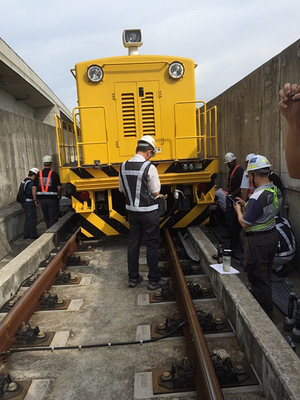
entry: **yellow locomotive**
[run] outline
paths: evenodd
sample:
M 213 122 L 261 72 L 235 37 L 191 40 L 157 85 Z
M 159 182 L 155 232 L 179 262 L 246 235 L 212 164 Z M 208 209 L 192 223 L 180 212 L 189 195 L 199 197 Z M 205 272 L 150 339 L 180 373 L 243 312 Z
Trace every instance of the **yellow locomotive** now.
M 216 107 L 207 110 L 205 101 L 195 101 L 195 90 L 194 61 L 188 58 L 151 55 L 139 55 L 139 48 L 142 44 L 142 30 L 125 30 L 123 34 L 123 42 L 129 54 L 125 56 L 104 58 L 78 63 L 72 71 L 77 83 L 78 106 L 73 109 L 74 126 L 71 126 L 56 116 L 56 126 L 60 177 L 72 199 L 72 207 L 81 217 L 81 231 L 87 237 L 98 237 L 102 234 L 115 235 L 128 231 L 129 226 L 126 220 L 125 199 L 118 189 L 118 177 L 121 163 L 133 156 L 138 139 L 145 135 L 151 135 L 156 141 L 156 154 L 152 161 L 157 168 L 162 186 L 160 202 L 161 227 L 183 228 L 193 224 L 206 224 L 209 216 L 209 206 L 214 200 L 214 182 L 218 169 L 217 130 L 217 114 Z

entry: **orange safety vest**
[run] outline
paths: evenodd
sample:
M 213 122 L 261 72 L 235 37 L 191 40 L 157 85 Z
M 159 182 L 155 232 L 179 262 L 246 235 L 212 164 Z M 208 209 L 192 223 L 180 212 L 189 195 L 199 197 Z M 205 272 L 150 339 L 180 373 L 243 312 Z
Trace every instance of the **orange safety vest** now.
M 43 193 L 45 192 L 49 192 L 48 191 L 50 180 L 50 178 L 52 174 L 53 170 L 50 170 L 48 174 L 46 183 L 46 187 L 44 187 L 42 171 L 40 169 L 39 173 L 39 177 L 41 189 Z
M 232 178 L 235 172 L 240 165 L 236 165 L 228 177 L 228 192 L 230 195 L 231 191 L 231 184 Z

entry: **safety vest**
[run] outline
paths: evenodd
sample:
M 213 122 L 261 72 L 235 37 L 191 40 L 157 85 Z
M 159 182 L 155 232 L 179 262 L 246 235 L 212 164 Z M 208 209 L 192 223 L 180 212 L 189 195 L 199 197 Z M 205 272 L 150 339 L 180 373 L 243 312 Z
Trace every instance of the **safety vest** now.
M 228 176 L 228 192 L 230 195 L 231 191 L 231 184 L 233 176 L 238 167 L 240 167 L 240 165 L 236 165 L 229 175 Z
M 43 176 L 41 169 L 39 172 L 39 186 L 41 189 L 41 191 L 37 191 L 37 195 L 58 195 L 58 193 L 56 192 L 50 192 L 48 191 L 51 177 L 53 170 L 50 170 L 47 177 L 48 178 L 44 177 Z
M 126 208 L 128 211 L 141 212 L 149 212 L 158 209 L 158 202 L 154 199 L 152 195 L 149 191 L 147 184 L 147 178 L 149 169 L 151 165 L 150 161 L 140 162 L 124 162 L 121 167 L 121 177 L 124 189 L 126 200 Z
M 275 184 L 273 188 L 263 188 L 258 191 L 263 191 L 265 190 L 271 192 L 273 195 L 273 199 L 274 209 L 273 216 L 267 222 L 258 224 L 256 225 L 254 224 L 246 229 L 246 233 L 247 232 L 266 231 L 275 227 L 275 217 L 279 209 L 279 202 L 277 194 L 277 186 L 276 188 Z M 245 211 L 247 206 L 248 202 L 245 205 Z

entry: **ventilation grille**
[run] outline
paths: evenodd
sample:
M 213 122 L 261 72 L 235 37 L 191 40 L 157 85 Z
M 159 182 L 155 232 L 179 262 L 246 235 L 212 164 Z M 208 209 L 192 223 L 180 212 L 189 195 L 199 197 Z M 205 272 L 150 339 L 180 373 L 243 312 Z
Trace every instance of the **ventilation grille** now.
M 121 96 L 122 106 L 123 128 L 124 133 L 124 137 L 135 137 L 136 135 L 136 124 L 135 109 L 134 94 L 132 93 L 123 93 Z
M 155 122 L 154 101 L 154 97 L 153 92 L 146 92 L 144 97 L 141 100 L 141 106 L 142 124 L 143 134 L 146 135 L 155 135 Z

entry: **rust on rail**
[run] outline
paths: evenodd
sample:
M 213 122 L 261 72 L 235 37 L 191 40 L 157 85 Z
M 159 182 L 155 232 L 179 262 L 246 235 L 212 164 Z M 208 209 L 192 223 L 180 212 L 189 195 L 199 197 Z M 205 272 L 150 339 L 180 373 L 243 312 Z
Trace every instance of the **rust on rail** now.
M 189 356 L 192 360 L 196 368 L 194 377 L 197 397 L 202 400 L 219 400 L 224 399 L 215 371 L 212 364 L 209 352 L 196 312 L 190 293 L 187 287 L 185 278 L 181 268 L 169 230 L 165 229 L 165 234 L 168 256 L 171 266 L 171 275 L 173 284 L 175 288 L 177 301 L 179 310 L 186 322 L 183 328 Z
M 14 342 L 14 338 L 22 322 L 28 322 L 31 317 L 40 304 L 40 300 L 45 291 L 49 290 L 55 281 L 57 273 L 66 266 L 68 259 L 75 251 L 78 245 L 77 232 L 67 241 L 65 246 L 59 251 L 44 270 L 18 301 L 1 321 L 0 324 L 0 352 L 8 351 Z

